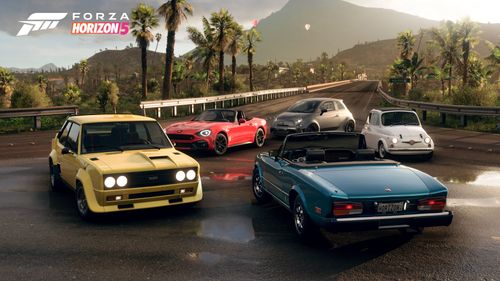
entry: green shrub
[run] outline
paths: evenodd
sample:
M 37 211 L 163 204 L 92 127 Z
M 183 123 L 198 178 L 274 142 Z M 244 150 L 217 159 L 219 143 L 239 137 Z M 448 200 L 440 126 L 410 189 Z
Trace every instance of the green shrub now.
M 477 88 L 465 87 L 461 89 L 454 91 L 451 100 L 453 104 L 460 105 L 483 106 L 493 106 L 496 104 L 498 97 L 498 93 L 493 86 L 489 85 L 481 88 Z
M 12 95 L 12 108 L 20 108 L 41 107 L 45 107 L 50 105 L 50 100 L 48 96 L 43 92 L 42 92 L 38 86 L 29 84 L 24 82 L 20 82 L 16 84 L 16 87 Z

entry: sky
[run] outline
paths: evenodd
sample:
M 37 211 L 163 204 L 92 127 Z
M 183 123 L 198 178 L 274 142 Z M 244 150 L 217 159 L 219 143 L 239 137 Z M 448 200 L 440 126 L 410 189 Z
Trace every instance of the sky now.
M 30 67 L 39 67 L 48 63 L 53 63 L 60 67 L 69 67 L 83 58 L 87 58 L 102 49 L 122 49 L 131 43 L 136 43 L 131 35 L 69 35 L 69 27 L 71 23 L 71 12 L 113 12 L 118 13 L 129 12 L 140 0 L 2 0 L 0 7 L 0 66 L 25 68 Z M 345 0 L 351 3 L 362 6 L 392 9 L 434 20 L 457 20 L 468 16 L 475 21 L 486 23 L 500 23 L 500 0 L 472 0 L 468 1 L 458 0 Z M 190 50 L 194 47 L 188 38 L 185 30 L 187 26 L 201 27 L 201 16 L 208 16 L 212 12 L 224 8 L 228 9 L 237 21 L 249 28 L 253 19 L 262 19 L 286 5 L 287 0 L 190 0 L 194 9 L 194 16 L 181 26 L 176 37 L 176 55 L 180 55 Z M 18 21 L 26 20 L 30 14 L 36 12 L 66 12 L 70 14 L 60 22 L 57 28 L 53 30 L 34 32 L 27 36 L 19 37 L 15 36 L 23 24 Z M 166 45 L 166 33 L 163 20 L 160 25 L 153 33 L 159 32 L 164 35 L 158 47 L 158 51 L 164 52 Z M 157 0 L 144 0 L 154 7 L 159 7 L 163 1 Z M 153 51 L 156 46 L 156 41 L 149 46 Z

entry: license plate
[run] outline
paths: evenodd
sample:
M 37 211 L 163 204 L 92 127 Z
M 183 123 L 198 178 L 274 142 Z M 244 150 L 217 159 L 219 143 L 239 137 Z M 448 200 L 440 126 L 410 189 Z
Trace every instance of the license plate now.
M 394 203 L 378 203 L 376 207 L 377 208 L 377 212 L 382 213 L 391 213 L 400 212 L 404 210 L 404 202 L 398 202 Z

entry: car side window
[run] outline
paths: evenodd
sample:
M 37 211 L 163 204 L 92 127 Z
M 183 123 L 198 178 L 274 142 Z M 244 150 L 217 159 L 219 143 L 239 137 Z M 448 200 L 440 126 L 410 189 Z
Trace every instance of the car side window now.
M 369 122 L 370 125 L 378 126 L 379 125 L 379 121 L 378 114 L 376 113 L 370 113 Z
M 321 107 L 322 109 L 326 109 L 328 111 L 333 111 L 335 110 L 334 103 L 332 102 L 327 102 L 323 103 Z
M 70 149 L 74 152 L 77 152 L 78 139 L 80 131 L 80 125 L 76 124 L 73 124 L 70 129 L 67 140 L 67 144 Z
M 72 122 L 66 122 L 64 126 L 59 133 L 58 136 L 59 143 L 60 143 L 63 145 L 65 145 L 66 142 L 68 137 L 69 132 Z
M 345 108 L 345 107 L 341 102 L 335 101 L 335 105 L 338 111 L 339 110 L 344 110 Z

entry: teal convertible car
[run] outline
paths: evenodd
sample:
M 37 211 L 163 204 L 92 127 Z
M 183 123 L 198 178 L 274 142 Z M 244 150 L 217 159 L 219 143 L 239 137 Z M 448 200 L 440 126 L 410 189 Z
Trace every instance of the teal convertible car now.
M 425 227 L 450 225 L 453 217 L 452 212 L 445 210 L 448 191 L 444 185 L 427 174 L 393 161 L 376 159 L 373 149 L 366 149 L 366 144 L 363 136 L 355 133 L 321 132 L 288 135 L 278 150 L 259 154 L 256 159 L 253 175 L 253 192 L 258 202 L 264 202 L 272 198 L 291 211 L 296 232 L 300 238 L 310 238 L 321 227 L 334 231 L 344 231 L 378 229 L 399 229 L 406 233 L 407 230 L 421 232 Z

